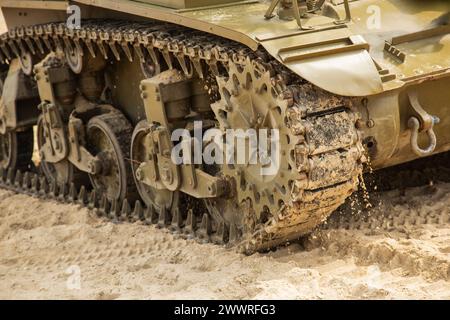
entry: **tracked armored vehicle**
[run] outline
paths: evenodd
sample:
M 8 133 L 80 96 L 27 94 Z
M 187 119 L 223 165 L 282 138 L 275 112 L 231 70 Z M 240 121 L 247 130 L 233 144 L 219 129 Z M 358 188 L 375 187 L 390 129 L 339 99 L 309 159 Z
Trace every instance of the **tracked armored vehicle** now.
M 304 235 L 320 224 L 358 188 L 363 170 L 382 168 L 450 150 L 450 5 L 449 1 L 369 0 L 275 0 L 271 1 L 205 0 L 140 0 L 15 1 L 0 0 L 7 29 L 0 37 L 1 86 L 0 121 L 0 165 L 2 185 L 13 190 L 89 205 L 101 215 L 118 219 L 144 220 L 188 237 L 241 247 L 247 252 L 269 248 Z M 173 155 L 177 147 L 184 159 L 193 159 L 211 150 L 210 154 L 244 152 L 243 161 L 185 161 L 176 164 Z M 235 143 L 226 151 L 218 147 L 226 138 L 227 132 L 237 132 L 231 141 L 244 140 L 243 144 Z M 252 150 L 247 133 L 262 130 L 271 134 L 257 137 L 257 148 Z M 181 129 L 185 138 L 174 141 L 173 133 Z M 39 160 L 33 159 L 33 147 L 39 150 Z M 184 142 L 192 142 L 187 149 L 179 148 Z M 262 152 L 262 145 L 270 145 L 268 152 Z M 207 133 L 218 132 L 214 139 Z M 265 174 L 267 167 L 277 168 Z

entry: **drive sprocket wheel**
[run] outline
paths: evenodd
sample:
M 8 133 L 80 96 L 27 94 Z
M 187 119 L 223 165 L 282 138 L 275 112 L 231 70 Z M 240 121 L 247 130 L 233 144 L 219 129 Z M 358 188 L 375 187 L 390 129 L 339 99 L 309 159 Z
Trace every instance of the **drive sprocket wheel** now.
M 270 73 L 258 65 L 249 61 L 243 67 L 230 62 L 228 77 L 217 77 L 221 99 L 211 106 L 225 135 L 227 129 L 244 130 L 244 137 L 248 140 L 249 134 L 254 131 L 257 135 L 263 133 L 258 138 L 258 144 L 264 138 L 267 145 L 267 154 L 258 147 L 258 151 L 250 147 L 249 143 L 245 142 L 246 154 L 244 163 L 239 163 L 239 159 L 235 159 L 235 164 L 225 163 L 222 167 L 222 174 L 236 178 L 236 195 L 238 203 L 250 200 L 258 221 L 268 212 L 276 213 L 290 200 L 290 194 L 294 181 L 300 179 L 301 175 L 295 170 L 295 147 L 299 142 L 299 136 L 294 135 L 289 128 L 285 125 L 286 113 L 289 107 L 289 100 L 285 99 L 281 91 L 283 89 L 272 84 Z M 234 146 L 235 155 L 242 151 L 236 140 Z M 253 157 L 258 154 L 256 161 Z M 270 143 L 273 138 L 274 144 Z M 271 150 L 272 145 L 276 148 Z M 266 139 L 264 129 L 267 134 Z
M 226 199 L 212 200 L 208 208 L 218 207 L 218 210 L 208 210 L 213 218 L 220 214 L 218 221 L 224 220 L 229 228 L 230 241 L 237 243 L 244 252 L 249 253 L 270 248 L 294 239 L 310 232 L 342 204 L 348 196 L 357 189 L 365 158 L 360 135 L 356 127 L 359 116 L 353 109 L 352 99 L 331 94 L 306 82 L 292 81 L 283 76 L 283 69 L 273 69 L 271 65 L 261 63 L 257 60 L 247 59 L 246 64 L 228 63 L 228 75 L 216 77 L 221 98 L 212 107 L 224 136 L 229 141 L 229 129 L 240 130 L 244 137 L 250 137 L 244 131 L 254 129 L 258 135 L 260 129 L 276 129 L 279 138 L 270 150 L 271 163 L 275 165 L 273 171 L 261 171 L 268 168 L 264 165 L 264 152 L 257 162 L 250 162 L 251 157 L 246 157 L 244 163 L 226 161 L 219 169 L 219 174 L 235 181 L 235 192 Z M 244 148 L 251 149 L 247 143 L 242 147 L 236 144 L 231 150 L 240 151 Z M 265 140 L 264 136 L 259 136 L 258 143 Z M 258 154 L 265 149 L 258 146 Z M 231 146 L 227 143 L 226 150 Z

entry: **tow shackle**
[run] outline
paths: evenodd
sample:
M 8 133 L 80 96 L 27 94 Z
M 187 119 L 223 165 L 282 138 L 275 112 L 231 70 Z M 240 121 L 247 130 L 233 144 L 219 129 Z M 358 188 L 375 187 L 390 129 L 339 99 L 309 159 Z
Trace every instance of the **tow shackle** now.
M 419 157 L 424 157 L 430 155 L 435 151 L 437 144 L 437 139 L 436 135 L 434 131 L 434 126 L 440 123 L 439 117 L 432 115 L 428 114 L 422 107 L 419 102 L 417 92 L 411 90 L 408 94 L 411 105 L 417 116 L 411 116 L 409 119 L 407 124 L 411 134 L 410 142 L 412 151 Z M 426 132 L 429 142 L 427 148 L 421 148 L 418 143 L 418 138 L 420 132 Z

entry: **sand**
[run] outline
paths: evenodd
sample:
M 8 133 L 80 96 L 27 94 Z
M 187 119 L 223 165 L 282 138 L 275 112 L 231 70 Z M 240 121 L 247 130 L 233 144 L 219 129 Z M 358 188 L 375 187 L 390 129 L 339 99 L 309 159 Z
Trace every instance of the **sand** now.
M 210 244 L 199 244 L 192 240 L 178 239 L 166 231 L 136 223 L 115 224 L 98 218 L 85 209 L 0 190 L 0 299 L 410 299 L 450 299 L 450 227 L 448 220 L 450 197 L 450 184 L 443 184 L 386 192 L 375 195 L 377 206 L 373 209 L 358 215 L 357 210 L 335 214 L 326 229 L 318 230 L 308 237 L 272 252 L 248 257 L 229 249 Z M 417 217 L 416 221 L 404 220 L 404 216 Z M 362 217 L 371 224 L 357 223 L 362 220 L 354 217 Z

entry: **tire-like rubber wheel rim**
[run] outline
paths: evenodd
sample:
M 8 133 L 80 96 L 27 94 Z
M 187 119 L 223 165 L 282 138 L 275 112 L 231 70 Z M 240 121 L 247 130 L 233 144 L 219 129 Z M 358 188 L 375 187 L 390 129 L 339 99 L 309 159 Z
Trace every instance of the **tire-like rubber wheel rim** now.
M 102 173 L 94 175 L 90 173 L 89 177 L 94 188 L 105 195 L 111 201 L 116 201 L 120 202 L 126 199 L 131 202 L 137 200 L 138 198 L 132 175 L 131 167 L 128 161 L 129 157 L 129 147 L 131 140 L 132 128 L 127 119 L 119 111 L 114 111 L 109 113 L 96 116 L 89 120 L 87 127 L 88 148 L 92 155 L 97 156 L 101 159 L 104 158 L 108 163 L 109 169 L 107 173 Z

